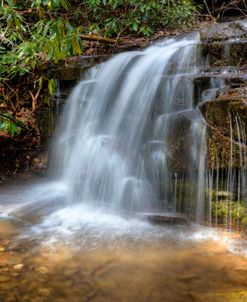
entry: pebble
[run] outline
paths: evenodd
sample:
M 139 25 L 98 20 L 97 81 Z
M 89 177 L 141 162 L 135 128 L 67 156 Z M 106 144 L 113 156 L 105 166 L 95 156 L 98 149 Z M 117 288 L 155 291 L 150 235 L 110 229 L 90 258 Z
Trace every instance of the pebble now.
M 38 291 L 39 294 L 43 296 L 49 296 L 51 292 L 52 291 L 48 288 L 40 288 Z
M 15 270 L 21 270 L 24 266 L 24 264 L 20 263 L 13 266 L 14 271 Z
M 49 271 L 47 267 L 43 266 L 36 268 L 36 271 L 44 275 L 46 275 Z
M 5 247 L 1 246 L 0 247 L 0 252 L 4 252 L 5 251 Z
M 10 280 L 10 278 L 8 276 L 0 275 L 0 282 L 6 282 Z

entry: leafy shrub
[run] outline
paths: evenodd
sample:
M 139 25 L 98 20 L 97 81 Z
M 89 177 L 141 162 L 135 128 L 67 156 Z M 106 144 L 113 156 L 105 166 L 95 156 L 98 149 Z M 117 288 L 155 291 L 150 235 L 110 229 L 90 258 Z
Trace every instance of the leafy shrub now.
M 112 36 L 125 33 L 137 33 L 145 36 L 149 36 L 156 30 L 167 26 L 174 27 L 184 27 L 193 22 L 196 18 L 196 14 L 198 7 L 190 0 L 179 0 L 175 1 L 163 0 L 152 0 L 148 1 L 144 0 L 108 0 L 103 1 L 99 0 L 88 0 L 87 3 L 92 12 L 91 16 L 92 24 L 97 25 L 98 31 L 108 36 Z
M 13 115 L 5 113 L 0 113 L 0 131 L 2 131 L 8 134 L 12 137 L 19 135 L 19 132 L 20 134 L 22 128 L 24 128 L 23 124 L 19 121 L 15 119 Z
M 76 0 L 1 0 L 0 5 L 0 80 L 0 92 L 3 91 L 2 86 L 7 90 L 15 89 L 15 84 L 19 82 L 22 76 L 28 74 L 33 78 L 33 83 L 38 79 L 37 70 L 42 62 L 49 61 L 57 62 L 71 56 L 83 53 L 83 46 L 82 35 L 93 33 L 110 37 L 114 36 L 118 37 L 125 34 L 136 34 L 144 36 L 149 36 L 157 30 L 167 26 L 174 27 L 183 27 L 191 24 L 196 17 L 198 7 L 190 0 L 86 0 L 82 1 Z M 4 99 L 4 96 L 0 94 L 0 99 Z M 11 84 L 13 88 L 9 87 Z
M 231 218 L 232 222 L 239 222 L 242 224 L 247 224 L 247 216 L 246 205 L 242 202 L 232 201 L 226 200 L 224 201 L 218 201 L 217 204 L 214 200 L 212 203 L 212 216 L 216 218 L 217 215 L 218 219 L 223 220 Z

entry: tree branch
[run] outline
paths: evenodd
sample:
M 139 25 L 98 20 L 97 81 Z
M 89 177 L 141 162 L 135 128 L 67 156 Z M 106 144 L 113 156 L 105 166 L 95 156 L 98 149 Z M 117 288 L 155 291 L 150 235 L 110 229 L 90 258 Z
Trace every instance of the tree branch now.
M 96 35 L 91 34 L 87 35 L 85 34 L 81 34 L 80 37 L 85 40 L 92 41 L 96 41 L 109 44 L 117 44 L 118 40 L 116 39 L 107 38 Z

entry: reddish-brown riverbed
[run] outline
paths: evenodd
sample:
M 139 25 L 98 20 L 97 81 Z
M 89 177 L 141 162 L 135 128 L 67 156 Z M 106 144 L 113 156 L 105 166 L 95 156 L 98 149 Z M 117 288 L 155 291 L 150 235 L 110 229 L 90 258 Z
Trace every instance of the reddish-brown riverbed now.
M 232 248 L 238 246 L 233 241 L 240 235 L 194 226 L 153 226 L 145 222 L 123 218 L 80 205 L 61 205 L 59 197 L 53 200 L 54 208 L 47 206 L 47 199 L 35 200 L 35 191 L 45 197 L 45 192 L 50 192 L 50 184 L 40 193 L 40 187 L 33 184 L 22 192 L 17 183 L 8 185 L 8 190 L 2 188 L 1 193 L 0 239 L 0 302 L 136 302 L 247 302 L 247 259 L 244 255 L 244 249 L 232 252 Z M 22 203 L 28 202 L 32 202 L 22 208 Z M 56 185 L 56 198 L 60 187 Z
M 104 302 L 111 301 L 146 302 L 246 302 L 247 298 L 247 258 L 239 255 L 230 253 L 224 243 L 209 240 L 174 243 L 150 244 L 138 246 L 137 243 L 125 242 L 121 247 L 101 246 L 89 249 L 59 242 L 42 245 L 33 239 L 16 240 L 12 238 L 0 240 L 0 302 L 7 302 L 39 302 L 44 301 L 51 302 L 60 302 L 64 301 L 75 302 L 91 301 Z

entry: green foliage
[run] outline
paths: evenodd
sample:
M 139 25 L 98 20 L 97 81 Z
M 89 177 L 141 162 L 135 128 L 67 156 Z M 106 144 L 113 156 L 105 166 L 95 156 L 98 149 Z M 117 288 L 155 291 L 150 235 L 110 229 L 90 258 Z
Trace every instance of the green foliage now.
M 8 134 L 12 137 L 14 137 L 20 134 L 21 129 L 25 127 L 24 126 L 21 121 L 16 120 L 13 115 L 6 113 L 0 113 L 0 131 L 2 131 Z
M 0 63 L 2 67 L 0 71 L 0 80 L 5 81 L 24 74 L 35 69 L 38 64 L 43 61 L 50 60 L 56 62 L 69 56 L 81 54 L 83 49 L 79 33 L 77 28 L 71 25 L 69 21 L 62 14 L 60 15 L 61 10 L 67 11 L 70 3 L 66 0 L 55 0 L 49 1 L 45 0 L 25 1 L 18 1 L 18 5 L 10 0 L 2 0 L 0 6 L 0 18 L 1 22 L 0 29 L 0 40 L 1 44 L 0 53 Z
M 247 213 L 245 204 L 242 202 L 230 201 L 227 200 L 223 201 L 218 201 L 218 203 L 214 202 L 212 204 L 212 216 L 216 218 L 216 216 L 222 220 L 229 218 L 234 222 L 238 221 L 242 224 L 247 224 Z
M 29 74 L 35 84 L 39 76 L 37 71 L 42 62 L 51 61 L 56 63 L 68 57 L 81 54 L 83 51 L 82 35 L 91 33 L 109 37 L 134 34 L 144 36 L 149 36 L 159 29 L 167 26 L 172 27 L 183 27 L 191 24 L 196 17 L 197 11 L 197 6 L 191 0 L 82 0 L 10 0 L 0 0 L 0 99 L 4 98 L 2 91 L 6 92 L 10 86 L 15 87 L 16 84 L 21 81 L 21 76 Z M 48 87 L 50 92 L 54 89 L 52 82 L 48 82 Z
M 155 32 L 158 28 L 162 28 L 166 26 L 173 27 L 184 27 L 192 23 L 195 19 L 197 10 L 199 7 L 194 4 L 192 0 L 179 0 L 175 1 L 163 0 L 148 0 L 150 1 L 142 0 L 108 0 L 103 1 L 99 0 L 87 0 L 86 3 L 92 12 L 90 17 L 93 23 L 97 24 L 98 32 L 102 33 L 107 36 L 113 36 L 122 33 L 128 34 L 131 33 L 137 33 L 141 35 L 149 36 Z
M 48 81 L 48 88 L 50 95 L 52 95 L 56 89 L 57 87 L 57 82 L 53 79 L 52 79 Z

